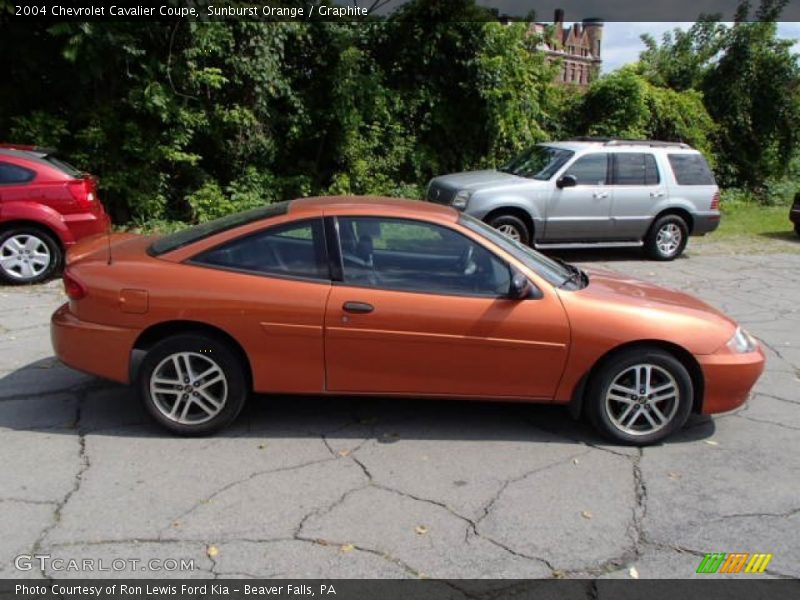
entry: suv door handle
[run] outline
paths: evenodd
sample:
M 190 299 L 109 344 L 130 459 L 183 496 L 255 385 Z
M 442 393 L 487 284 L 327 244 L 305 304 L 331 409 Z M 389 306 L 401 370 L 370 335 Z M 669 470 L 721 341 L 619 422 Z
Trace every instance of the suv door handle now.
M 650 192 L 650 197 L 655 198 L 664 197 L 665 193 L 662 189 L 658 191 Z
M 365 314 L 373 312 L 374 306 L 370 304 L 364 302 L 352 301 L 347 301 L 342 305 L 342 309 L 346 312 L 352 313 Z
M 595 192 L 593 195 L 594 198 L 603 199 L 603 198 L 607 198 L 609 194 L 608 192 Z

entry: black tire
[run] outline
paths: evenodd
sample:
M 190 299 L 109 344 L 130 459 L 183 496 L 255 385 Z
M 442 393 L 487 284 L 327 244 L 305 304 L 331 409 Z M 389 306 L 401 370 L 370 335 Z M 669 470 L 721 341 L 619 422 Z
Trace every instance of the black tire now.
M 798 235 L 800 238 L 800 223 L 795 223 L 794 226 L 794 230 L 797 236 Z
M 0 280 L 6 283 L 14 285 L 24 285 L 40 283 L 52 277 L 61 266 L 63 253 L 59 244 L 50 233 L 40 228 L 29 226 L 13 226 L 0 232 Z M 15 240 L 25 240 L 24 247 L 11 243 Z M 15 256 L 20 256 L 18 261 L 13 260 Z M 47 260 L 44 264 L 36 259 Z
M 673 260 L 682 254 L 688 241 L 689 230 L 685 220 L 680 216 L 673 214 L 669 214 L 657 219 L 653 224 L 644 240 L 645 249 L 649 257 L 655 260 L 664 261 L 669 261 Z M 666 244 L 661 242 L 658 234 L 663 231 L 664 235 L 677 232 L 680 237 L 673 249 L 669 250 L 665 248 Z
M 226 343 L 214 337 L 200 334 L 180 334 L 165 339 L 157 343 L 148 350 L 139 369 L 137 383 L 141 399 L 148 411 L 158 423 L 173 433 L 186 436 L 199 436 L 211 434 L 222 429 L 232 423 L 241 411 L 249 395 L 248 381 L 240 358 Z M 190 355 L 190 368 L 195 371 L 202 370 L 204 365 L 209 368 L 211 363 L 216 364 L 224 377 L 224 383 L 216 383 L 202 390 L 220 400 L 221 407 L 213 417 L 201 422 L 201 418 L 210 416 L 201 409 L 201 403 L 208 407 L 216 408 L 191 386 L 196 382 L 183 380 L 180 372 L 174 369 L 174 362 L 169 358 L 182 353 Z M 161 378 L 181 380 L 184 387 L 179 396 L 171 392 L 151 394 L 151 378 L 158 367 Z M 178 405 L 174 419 L 166 412 L 174 398 Z M 195 422 L 180 422 L 181 414 L 185 414 L 187 419 Z M 227 392 L 222 399 L 218 398 L 224 388 Z M 185 362 L 181 362 L 181 367 L 185 369 Z M 183 410 L 188 405 L 187 413 Z
M 644 347 L 620 352 L 602 363 L 590 379 L 587 386 L 586 407 L 590 421 L 603 435 L 616 442 L 628 445 L 645 446 L 662 440 L 681 428 L 691 413 L 694 392 L 691 378 L 685 366 L 671 354 L 661 349 Z M 650 365 L 651 381 L 657 384 L 654 389 L 668 385 L 673 387 L 659 393 L 651 394 L 649 400 L 639 395 L 636 399 L 619 390 L 633 386 L 634 380 L 629 378 L 636 377 L 636 367 Z M 673 397 L 668 396 L 673 388 L 677 392 Z M 606 399 L 609 393 L 614 393 L 614 399 Z M 652 399 L 667 395 L 654 403 Z M 617 401 L 617 397 L 627 399 Z M 653 422 L 660 426 L 657 430 Z M 659 415 L 664 417 L 663 424 Z M 636 411 L 641 411 L 637 417 Z
M 525 245 L 530 245 L 531 241 L 531 232 L 528 226 L 519 218 L 511 214 L 500 214 L 491 218 L 487 223 L 495 229 L 498 229 Z

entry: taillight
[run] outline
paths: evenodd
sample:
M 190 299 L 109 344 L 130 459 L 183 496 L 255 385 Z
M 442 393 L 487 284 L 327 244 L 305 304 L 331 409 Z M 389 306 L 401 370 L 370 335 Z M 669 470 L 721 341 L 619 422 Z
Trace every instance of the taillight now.
M 78 180 L 70 181 L 67 186 L 71 194 L 80 207 L 91 207 L 96 198 L 95 187 L 92 181 L 88 179 Z
M 719 209 L 720 199 L 720 192 L 718 191 L 713 195 L 710 207 L 711 210 L 717 210 Z
M 70 274 L 65 272 L 63 276 L 64 287 L 67 295 L 71 300 L 79 300 L 85 297 L 87 293 L 87 288 Z

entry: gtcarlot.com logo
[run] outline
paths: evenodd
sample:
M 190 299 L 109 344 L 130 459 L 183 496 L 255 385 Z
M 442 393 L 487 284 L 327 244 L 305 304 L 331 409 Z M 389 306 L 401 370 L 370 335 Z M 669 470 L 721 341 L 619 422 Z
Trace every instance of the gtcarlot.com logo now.
M 155 559 L 123 558 L 108 559 L 82 558 L 64 558 L 54 557 L 48 554 L 23 554 L 15 557 L 14 562 L 16 569 L 23 571 L 38 569 L 42 571 L 63 572 L 113 572 L 136 571 L 170 572 L 179 571 L 195 571 L 194 559 L 185 559 L 163 558 Z
M 702 574 L 714 574 L 763 573 L 767 567 L 774 554 L 758 553 L 707 553 L 702 560 L 696 572 Z

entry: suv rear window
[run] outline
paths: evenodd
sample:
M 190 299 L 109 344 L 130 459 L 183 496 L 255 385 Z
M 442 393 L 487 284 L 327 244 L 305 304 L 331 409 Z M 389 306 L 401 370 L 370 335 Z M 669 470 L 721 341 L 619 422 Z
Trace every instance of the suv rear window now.
M 218 219 L 197 225 L 160 238 L 151 244 L 148 251 L 150 255 L 157 256 L 196 242 L 219 233 L 266 218 L 286 214 L 291 201 L 285 201 L 270 205 L 256 208 L 222 217 Z
M 699 154 L 668 154 L 668 158 L 676 180 L 679 185 L 716 185 L 714 176 L 703 156 Z

